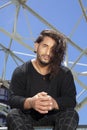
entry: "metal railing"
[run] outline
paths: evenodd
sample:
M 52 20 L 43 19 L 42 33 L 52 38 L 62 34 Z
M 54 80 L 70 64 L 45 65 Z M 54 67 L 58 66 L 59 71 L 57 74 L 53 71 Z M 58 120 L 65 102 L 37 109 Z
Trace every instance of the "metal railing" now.
M 52 130 L 52 127 L 48 127 L 42 126 L 44 127 L 35 127 L 35 130 Z M 87 125 L 79 125 L 77 129 L 78 130 L 87 130 Z M 0 127 L 0 130 L 7 130 L 7 127 Z

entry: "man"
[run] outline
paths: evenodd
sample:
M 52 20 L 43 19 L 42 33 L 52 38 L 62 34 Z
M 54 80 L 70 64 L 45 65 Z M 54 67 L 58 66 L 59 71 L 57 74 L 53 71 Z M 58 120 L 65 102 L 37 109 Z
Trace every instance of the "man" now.
M 34 126 L 45 126 L 50 125 L 48 126 L 52 125 L 54 130 L 76 130 L 78 123 L 79 118 L 77 113 L 74 109 L 76 105 L 76 90 L 73 77 L 71 71 L 67 68 L 62 65 L 62 63 L 64 59 L 66 48 L 66 41 L 64 36 L 60 34 L 53 30 L 43 30 L 40 34 L 40 36 L 36 39 L 35 44 L 35 49 L 36 55 L 37 53 L 36 59 L 31 60 L 16 68 L 14 72 L 12 77 L 11 82 L 9 93 L 9 100 L 10 106 L 15 109 L 12 109 L 9 113 L 7 118 L 8 130 L 34 130 Z

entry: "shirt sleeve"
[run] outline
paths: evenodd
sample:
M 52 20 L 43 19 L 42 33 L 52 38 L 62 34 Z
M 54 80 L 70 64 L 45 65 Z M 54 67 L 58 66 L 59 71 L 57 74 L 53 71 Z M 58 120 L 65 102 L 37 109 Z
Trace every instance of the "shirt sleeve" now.
M 26 76 L 23 70 L 19 67 L 15 69 L 13 73 L 11 81 L 9 90 L 9 94 L 8 98 L 9 104 L 11 107 L 12 108 L 18 108 L 23 109 L 24 108 L 25 94 L 26 80 Z
M 56 97 L 56 100 L 59 106 L 59 109 L 63 109 L 61 110 L 69 108 L 74 108 L 76 105 L 76 89 L 73 76 L 70 70 L 68 70 L 65 74 L 61 85 L 60 88 L 61 86 L 60 91 L 60 95 L 57 99 Z

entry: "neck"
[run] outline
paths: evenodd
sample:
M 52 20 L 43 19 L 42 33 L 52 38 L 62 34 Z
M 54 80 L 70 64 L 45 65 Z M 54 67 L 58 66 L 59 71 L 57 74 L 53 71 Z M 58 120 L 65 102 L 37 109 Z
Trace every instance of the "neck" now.
M 34 67 L 40 74 L 45 75 L 49 73 L 50 72 L 49 67 L 49 65 L 45 65 L 41 64 L 37 59 L 32 62 Z

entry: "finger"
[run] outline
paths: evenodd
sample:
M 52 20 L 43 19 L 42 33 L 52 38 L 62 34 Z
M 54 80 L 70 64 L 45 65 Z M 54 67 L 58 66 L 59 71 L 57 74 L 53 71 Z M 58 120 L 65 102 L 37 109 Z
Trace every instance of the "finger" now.
M 52 103 L 40 103 L 38 106 L 37 104 L 37 108 L 43 111 L 47 111 L 52 110 Z
M 48 113 L 48 110 L 40 109 L 42 108 L 38 108 L 35 110 L 42 114 L 44 114 Z
M 39 105 L 44 107 L 48 106 L 52 106 L 54 104 L 50 101 L 41 101 L 40 100 Z
M 48 92 L 41 92 L 41 96 L 42 94 L 43 96 L 48 94 L 46 93 Z
M 37 95 L 39 94 L 35 95 L 35 97 L 37 100 L 39 96 Z
M 41 96 L 38 98 L 42 101 L 51 101 L 51 97 L 47 95 L 45 96 Z
M 48 94 L 45 92 L 42 92 L 38 93 L 39 98 L 41 96 L 46 96 Z

